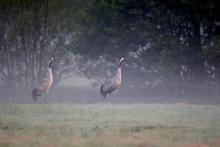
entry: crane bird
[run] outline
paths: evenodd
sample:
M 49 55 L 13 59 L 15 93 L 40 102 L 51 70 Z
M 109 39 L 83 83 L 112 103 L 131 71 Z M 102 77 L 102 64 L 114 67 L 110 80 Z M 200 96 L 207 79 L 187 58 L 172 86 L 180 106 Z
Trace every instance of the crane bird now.
M 46 77 L 42 80 L 38 86 L 33 89 L 32 93 L 32 97 L 35 102 L 37 101 L 37 97 L 39 96 L 43 96 L 41 95 L 46 94 L 48 93 L 51 86 L 53 82 L 53 76 L 51 67 L 53 62 L 56 58 L 57 57 L 51 57 L 50 61 L 49 62 L 48 71 Z M 44 95 L 44 103 L 46 102 L 46 95 Z
M 126 58 L 124 57 L 122 58 L 121 58 L 119 62 L 117 71 L 115 76 L 106 82 L 104 83 L 106 84 L 102 84 L 100 88 L 100 92 L 104 99 L 105 99 L 107 94 L 110 94 L 110 96 L 112 92 L 116 92 L 121 85 L 122 80 L 121 75 L 121 66 L 123 62 L 124 62 Z

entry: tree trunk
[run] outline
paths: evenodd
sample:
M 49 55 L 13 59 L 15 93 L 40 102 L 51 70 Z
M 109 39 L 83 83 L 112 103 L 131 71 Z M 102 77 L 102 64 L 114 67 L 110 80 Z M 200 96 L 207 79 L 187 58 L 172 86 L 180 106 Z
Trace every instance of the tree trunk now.
M 202 84 L 204 82 L 205 74 L 204 62 L 204 58 L 202 54 L 201 40 L 200 31 L 200 23 L 194 23 L 193 26 L 193 35 L 189 37 L 189 41 L 190 45 L 189 46 L 191 50 L 190 52 L 191 56 L 190 54 L 191 61 L 190 66 L 192 71 L 193 77 L 192 77 L 193 82 L 197 82 L 195 83 Z

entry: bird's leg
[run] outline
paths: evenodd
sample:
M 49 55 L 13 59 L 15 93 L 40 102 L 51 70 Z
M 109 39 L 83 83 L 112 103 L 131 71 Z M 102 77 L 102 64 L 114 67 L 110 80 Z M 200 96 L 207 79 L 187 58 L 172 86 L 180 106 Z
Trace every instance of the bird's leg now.
M 33 99 L 33 103 L 37 103 L 37 98 L 31 98 Z
M 46 94 L 44 94 L 43 102 L 45 105 L 46 101 Z
M 105 96 L 102 103 L 102 106 L 104 106 L 105 102 Z

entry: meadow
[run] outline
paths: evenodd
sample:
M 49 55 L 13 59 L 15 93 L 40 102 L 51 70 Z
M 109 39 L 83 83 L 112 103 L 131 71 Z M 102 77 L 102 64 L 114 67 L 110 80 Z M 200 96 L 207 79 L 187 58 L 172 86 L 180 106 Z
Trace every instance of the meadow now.
M 109 103 L 97 104 L 27 104 L 0 103 L 0 147 L 36 147 L 40 146 L 53 147 L 57 147 L 61 146 L 68 147 L 220 147 L 220 105 L 204 105 L 182 104 L 111 104 Z

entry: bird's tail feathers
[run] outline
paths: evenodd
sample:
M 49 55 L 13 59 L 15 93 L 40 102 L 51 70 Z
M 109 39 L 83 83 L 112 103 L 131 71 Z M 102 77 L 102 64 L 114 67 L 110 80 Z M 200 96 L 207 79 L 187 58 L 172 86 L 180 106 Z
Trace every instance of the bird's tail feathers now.
M 104 85 L 101 85 L 100 90 L 100 92 L 104 99 L 106 98 L 106 94 L 107 94 L 104 89 Z
M 32 97 L 35 102 L 37 101 L 37 96 L 42 96 L 42 91 L 40 89 L 36 88 L 34 88 L 32 92 Z

